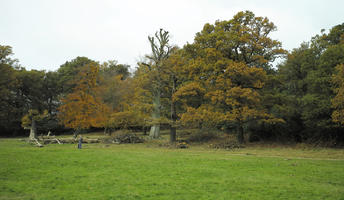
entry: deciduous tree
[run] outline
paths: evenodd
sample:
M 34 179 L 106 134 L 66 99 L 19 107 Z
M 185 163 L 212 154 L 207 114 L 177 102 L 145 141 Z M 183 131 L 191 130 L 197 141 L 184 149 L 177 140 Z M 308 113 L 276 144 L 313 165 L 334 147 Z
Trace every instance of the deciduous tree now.
M 150 137 L 154 138 L 158 138 L 160 135 L 161 110 L 161 94 L 163 85 L 162 82 L 162 72 L 161 68 L 164 60 L 168 58 L 170 51 L 171 47 L 169 45 L 169 33 L 160 28 L 160 31 L 155 33 L 155 36 L 148 36 L 149 41 L 151 46 L 152 54 L 145 56 L 149 59 L 149 63 L 141 63 L 145 66 L 147 66 L 150 72 L 150 78 L 152 81 L 151 90 L 153 107 L 152 114 L 153 124 L 150 131 Z
M 97 85 L 97 81 L 99 69 L 99 65 L 93 63 L 84 66 L 77 76 L 79 78 L 75 82 L 76 86 L 73 88 L 73 92 L 69 94 L 61 100 L 62 104 L 59 108 L 59 118 L 62 124 L 69 128 L 73 128 L 74 130 L 78 131 L 82 129 L 86 129 L 92 127 L 104 127 L 104 122 L 107 120 L 105 115 L 102 113 L 108 113 L 108 107 L 104 104 L 102 102 L 99 96 L 96 95 Z
M 16 60 L 9 57 L 13 54 L 11 46 L 6 46 L 0 45 L 0 111 L 1 109 L 0 116 L 0 129 L 2 130 L 2 134 L 8 134 L 15 131 L 19 127 L 20 129 L 20 122 L 18 125 L 18 113 L 21 118 L 21 112 L 18 112 L 18 108 L 17 108 L 15 103 L 16 99 L 15 93 L 17 85 L 16 76 L 15 70 L 13 65 L 16 63 Z
M 79 73 L 82 68 L 87 65 L 92 63 L 96 65 L 96 62 L 86 57 L 78 57 L 70 61 L 65 62 L 63 65 L 61 65 L 57 71 L 59 78 L 58 77 L 59 83 L 59 85 L 61 89 L 63 94 L 67 95 L 67 94 L 72 92 L 74 87 L 75 87 L 76 82 L 74 80 Z
M 332 114 L 332 120 L 336 123 L 338 123 L 344 126 L 344 64 L 342 64 L 336 66 L 336 72 L 333 76 L 332 79 L 335 86 L 334 91 L 336 95 L 332 100 L 332 106 L 334 109 L 334 110 Z
M 268 37 L 269 34 L 277 28 L 267 18 L 257 17 L 250 11 L 237 13 L 231 20 L 225 21 L 217 21 L 214 25 L 206 24 L 201 32 L 197 33 L 193 44 L 189 44 L 184 47 L 187 54 L 188 63 L 182 69 L 185 81 L 176 93 L 176 98 L 186 102 L 187 112 L 181 115 L 181 119 L 184 123 L 190 121 L 196 120 L 199 126 L 210 126 L 214 127 L 222 125 L 229 126 L 235 125 L 238 130 L 238 141 L 243 143 L 243 128 L 245 123 L 251 120 L 262 119 L 271 122 L 281 122 L 282 120 L 275 118 L 271 115 L 260 105 L 261 93 L 260 91 L 266 80 L 266 71 L 270 71 L 271 63 L 276 58 L 283 55 L 286 51 L 281 48 L 281 43 Z
M 341 38 L 344 34 L 344 30 L 342 25 L 338 25 L 331 29 L 327 35 L 323 30 L 321 35 L 314 36 L 310 42 L 304 43 L 298 48 L 294 49 L 288 56 L 286 62 L 279 67 L 279 74 L 282 85 L 280 93 L 284 95 L 284 102 L 281 108 L 280 114 L 286 121 L 291 134 L 297 136 L 297 141 L 334 141 L 341 136 L 340 132 L 343 131 L 332 121 L 331 116 L 334 106 L 333 104 L 335 95 L 333 88 L 333 74 L 335 74 L 335 67 L 344 63 L 344 45 Z M 339 86 L 337 84 L 337 91 Z
M 30 109 L 27 114 L 23 116 L 22 121 L 22 127 L 26 129 L 30 129 L 29 139 L 33 139 L 37 138 L 37 122 L 38 122 L 45 119 L 44 118 L 48 115 L 48 111 L 46 109 L 43 113 L 39 113 L 39 111 L 37 110 Z

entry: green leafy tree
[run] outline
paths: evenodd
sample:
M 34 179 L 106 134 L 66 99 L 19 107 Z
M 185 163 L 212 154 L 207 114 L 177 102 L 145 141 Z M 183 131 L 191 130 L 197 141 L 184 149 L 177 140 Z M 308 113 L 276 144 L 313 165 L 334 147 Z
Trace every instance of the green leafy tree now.
M 344 32 L 341 24 L 331 29 L 328 34 L 316 35 L 309 43 L 302 44 L 301 47 L 296 49 L 288 55 L 288 58 L 284 64 L 279 67 L 279 75 L 283 85 L 281 92 L 284 96 L 285 102 L 280 111 L 281 115 L 287 122 L 291 134 L 298 137 L 297 141 L 303 141 L 316 142 L 328 140 L 334 141 L 341 137 L 339 133 L 341 130 L 332 122 L 331 117 L 333 110 L 330 100 L 334 98 L 332 77 L 335 72 L 335 66 L 344 63 L 344 47 L 341 39 Z
M 128 128 L 136 125 L 131 122 L 137 120 L 131 120 L 135 116 L 127 113 L 128 109 L 127 104 L 133 100 L 127 97 L 133 93 L 132 82 L 129 71 L 128 72 L 129 66 L 127 65 L 118 64 L 114 61 L 110 61 L 102 64 L 100 70 L 100 75 L 99 86 L 97 90 L 97 95 L 102 98 L 103 103 L 107 105 L 108 109 L 108 113 L 104 113 L 107 117 L 105 124 L 104 134 L 111 134 L 112 130 L 116 128 Z
M 21 117 L 20 112 L 18 113 L 18 108 L 16 108 L 16 98 L 15 93 L 17 84 L 16 77 L 16 73 L 14 67 L 16 60 L 9 57 L 13 54 L 11 46 L 6 46 L 0 45 L 0 111 L 1 109 L 0 116 L 0 124 L 1 134 L 8 134 L 12 132 L 18 131 L 18 125 L 20 129 L 20 124 L 18 124 L 18 115 L 19 113 L 19 118 Z
M 130 71 L 129 73 L 130 65 L 122 64 L 117 64 L 119 63 L 115 60 L 110 60 L 107 62 L 105 62 L 101 65 L 100 70 L 100 75 L 106 79 L 108 79 L 118 75 L 121 75 L 122 78 L 121 79 L 123 80 L 129 77 L 130 77 Z
M 39 113 L 37 110 L 30 109 L 27 114 L 23 116 L 22 121 L 22 127 L 26 129 L 30 129 L 29 139 L 33 139 L 37 138 L 37 122 L 44 120 L 44 119 L 48 114 L 47 110 L 46 109 L 43 113 Z
M 176 141 L 177 133 L 176 135 L 177 125 L 177 121 L 178 117 L 177 113 L 177 109 L 180 110 L 180 104 L 176 101 L 174 97 L 177 91 L 177 89 L 182 82 L 181 70 L 186 61 L 184 57 L 184 53 L 183 49 L 179 49 L 178 47 L 172 47 L 170 56 L 163 62 L 162 69 L 162 73 L 164 89 L 165 105 L 163 105 L 166 109 L 165 113 L 167 119 L 169 119 L 170 133 L 170 142 L 173 143 Z
M 333 75 L 332 80 L 335 85 L 334 91 L 336 95 L 332 100 L 332 106 L 334 109 L 333 113 L 332 114 L 332 120 L 336 123 L 338 123 L 342 125 L 343 127 L 344 123 L 344 64 L 342 64 L 336 66 L 336 73 Z
M 75 85 L 76 84 L 74 80 L 84 66 L 85 66 L 92 63 L 96 63 L 96 62 L 86 57 L 78 57 L 70 61 L 68 61 L 59 67 L 58 71 L 57 69 L 58 75 L 59 85 L 61 89 L 63 94 L 67 94 L 72 92 Z

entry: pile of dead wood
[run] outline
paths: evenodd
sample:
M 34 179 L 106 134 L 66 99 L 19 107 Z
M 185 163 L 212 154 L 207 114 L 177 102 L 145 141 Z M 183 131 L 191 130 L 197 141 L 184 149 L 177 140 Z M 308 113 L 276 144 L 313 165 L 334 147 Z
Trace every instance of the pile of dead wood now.
M 121 134 L 116 134 L 115 136 L 107 138 L 105 138 L 101 141 L 104 143 L 113 143 L 117 144 L 134 143 L 143 143 L 144 141 L 144 139 L 138 136 L 134 133 L 119 133 Z
M 244 148 L 244 146 L 236 141 L 230 140 L 226 140 L 216 143 L 209 144 L 209 147 L 216 149 L 220 149 L 231 150 L 237 149 Z
M 102 138 L 103 139 L 95 138 L 83 138 L 82 143 L 113 143 L 117 144 L 132 143 L 143 143 L 144 141 L 145 140 L 134 133 L 120 133 L 112 137 Z M 27 141 L 39 147 L 43 147 L 43 145 L 50 144 L 76 144 L 79 142 L 79 138 L 57 138 L 54 136 L 41 136 L 37 138 L 31 138 Z
M 79 142 L 79 139 L 77 138 L 57 138 L 54 136 L 40 136 L 42 137 L 35 138 L 31 138 L 27 141 L 39 147 L 43 147 L 43 144 L 74 144 Z M 101 140 L 97 138 L 93 139 L 89 138 L 83 138 L 82 144 L 83 143 L 100 143 L 101 141 Z
M 61 144 L 71 144 L 78 143 L 79 141 L 78 139 L 70 138 L 58 138 L 60 139 L 54 138 L 46 138 L 42 140 L 41 141 L 45 144 L 52 144 L 56 143 Z M 99 143 L 100 141 L 100 140 L 96 138 L 96 139 L 83 138 L 82 144 L 83 143 Z

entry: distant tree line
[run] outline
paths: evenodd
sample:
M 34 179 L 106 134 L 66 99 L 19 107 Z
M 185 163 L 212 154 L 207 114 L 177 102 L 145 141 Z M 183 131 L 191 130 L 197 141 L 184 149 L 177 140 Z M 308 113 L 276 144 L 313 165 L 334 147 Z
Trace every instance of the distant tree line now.
M 342 145 L 344 141 L 344 24 L 337 25 L 327 32 L 323 30 L 309 41 L 304 43 L 290 52 L 283 49 L 281 42 L 270 37 L 271 33 L 276 30 L 276 26 L 266 17 L 258 17 L 249 11 L 237 13 L 233 18 L 227 21 L 217 21 L 213 24 L 205 24 L 202 30 L 196 34 L 193 43 L 185 45 L 181 48 L 169 45 L 169 32 L 161 29 L 154 35 L 148 37 L 152 51 L 140 63 L 132 75 L 129 71 L 130 66 L 111 61 L 100 63 L 85 57 L 78 57 L 61 65 L 57 71 L 50 72 L 33 70 L 29 71 L 19 65 L 18 61 L 11 58 L 13 53 L 11 46 L 0 46 L 0 127 L 2 136 L 26 135 L 33 126 L 39 134 L 51 131 L 56 133 L 70 131 L 76 135 L 81 131 L 93 128 L 103 129 L 106 135 L 113 130 L 133 128 L 142 130 L 154 138 L 160 137 L 160 127 L 170 128 L 171 142 L 176 141 L 176 129 L 193 128 L 203 130 L 215 130 L 230 134 L 236 134 L 239 142 L 250 141 L 279 141 L 306 142 L 315 144 L 326 143 L 333 145 Z M 274 67 L 276 58 L 282 58 L 282 62 Z

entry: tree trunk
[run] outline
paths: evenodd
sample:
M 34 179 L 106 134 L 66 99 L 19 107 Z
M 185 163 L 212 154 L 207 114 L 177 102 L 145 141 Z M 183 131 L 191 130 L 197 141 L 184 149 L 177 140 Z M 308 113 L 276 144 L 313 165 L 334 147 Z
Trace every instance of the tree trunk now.
M 30 139 L 34 139 L 37 138 L 37 132 L 36 123 L 34 119 L 32 119 L 32 121 L 30 129 L 30 133 L 29 137 Z
M 173 128 L 171 124 L 170 131 L 170 143 L 175 143 L 176 141 L 176 129 L 174 126 Z
M 73 135 L 74 139 L 76 139 L 78 135 L 79 135 L 81 130 L 78 128 L 74 131 Z
M 176 110 L 176 106 L 174 101 L 173 100 L 173 94 L 175 93 L 176 89 L 176 79 L 177 78 L 173 77 L 173 81 L 171 97 L 171 117 L 170 134 L 170 142 L 173 143 L 176 141 L 176 130 L 175 123 L 177 119 Z
M 244 132 L 242 124 L 240 123 L 238 127 L 237 139 L 240 144 L 244 143 Z
M 147 127 L 143 127 L 143 135 L 147 135 Z
M 150 132 L 149 136 L 152 138 L 159 138 L 160 136 L 160 121 L 159 123 L 160 117 L 161 108 L 160 95 L 160 91 L 157 91 L 155 95 L 154 94 L 153 105 L 153 110 L 152 115 L 153 123 L 154 123 L 150 130 Z
M 148 135 L 152 138 L 159 138 L 160 134 L 160 125 L 156 124 L 157 125 L 153 125 L 150 130 L 150 135 Z
M 111 128 L 105 127 L 104 130 L 104 135 L 107 136 L 111 136 L 112 132 L 112 129 Z

